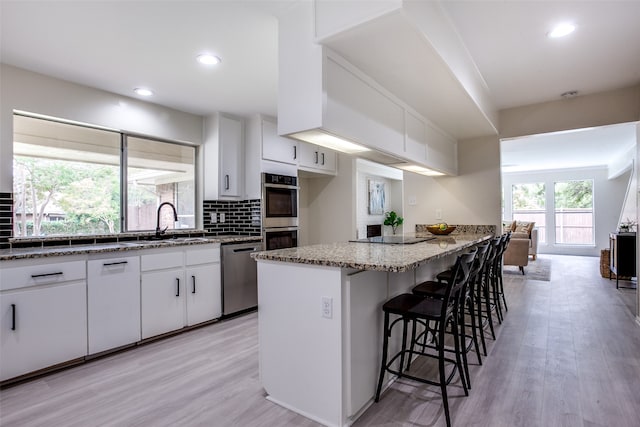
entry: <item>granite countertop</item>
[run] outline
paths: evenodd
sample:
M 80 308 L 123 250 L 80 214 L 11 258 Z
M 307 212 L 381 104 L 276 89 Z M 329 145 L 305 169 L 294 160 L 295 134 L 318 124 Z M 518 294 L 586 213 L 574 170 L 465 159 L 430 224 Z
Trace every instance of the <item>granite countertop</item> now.
M 474 234 L 470 233 L 445 236 L 435 236 L 428 233 L 405 234 L 406 237 L 421 237 L 436 238 L 423 242 L 403 245 L 353 242 L 344 242 L 314 245 L 278 250 L 258 252 L 252 255 L 256 260 L 266 260 L 365 270 L 396 272 L 401 272 L 411 270 L 426 262 L 459 252 L 464 249 L 492 238 L 494 234 Z
M 88 244 L 74 244 L 50 246 L 45 246 L 46 243 L 36 247 L 29 247 L 6 249 L 0 250 L 0 261 L 59 256 L 89 254 L 122 251 L 127 251 L 148 249 L 217 243 L 224 244 L 257 241 L 261 240 L 260 236 L 223 235 L 225 236 L 188 237 L 167 238 L 162 240 L 156 240 L 150 239 L 107 242 L 100 242 Z

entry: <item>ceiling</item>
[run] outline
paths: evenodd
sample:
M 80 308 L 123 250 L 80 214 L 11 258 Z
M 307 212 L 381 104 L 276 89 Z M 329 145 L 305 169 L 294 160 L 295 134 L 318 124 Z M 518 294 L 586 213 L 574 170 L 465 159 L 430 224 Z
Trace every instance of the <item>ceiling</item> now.
M 296 0 L 214 1 L 21 1 L 1 0 L 0 5 L 0 61 L 8 64 L 126 96 L 138 97 L 131 91 L 136 87 L 149 87 L 155 92 L 151 102 L 199 115 L 220 111 L 242 115 L 257 113 L 277 115 L 277 15 Z M 640 82 L 640 1 L 464 1 L 450 0 L 441 2 L 441 6 L 479 71 L 494 106 L 500 109 L 559 99 L 562 92 L 577 90 L 580 95 L 631 86 Z M 553 40 L 544 36 L 552 25 L 565 20 L 574 22 L 578 30 L 566 38 Z M 195 61 L 195 56 L 204 51 L 222 57 L 222 63 L 214 67 L 205 67 Z M 627 149 L 628 139 L 607 138 L 608 153 Z M 544 136 L 508 141 L 527 153 L 527 144 L 544 142 Z M 603 147 L 586 142 L 591 132 L 583 131 L 570 138 L 582 139 L 581 152 L 588 146 Z M 420 87 L 423 76 L 413 76 L 402 84 L 409 88 Z M 522 164 L 507 149 L 504 163 Z M 568 134 L 552 136 L 567 141 Z M 595 157 L 602 163 L 603 154 L 596 152 Z M 558 141 L 554 138 L 554 151 L 558 154 Z M 371 44 L 359 46 L 367 52 Z M 545 156 L 543 164 L 551 161 Z

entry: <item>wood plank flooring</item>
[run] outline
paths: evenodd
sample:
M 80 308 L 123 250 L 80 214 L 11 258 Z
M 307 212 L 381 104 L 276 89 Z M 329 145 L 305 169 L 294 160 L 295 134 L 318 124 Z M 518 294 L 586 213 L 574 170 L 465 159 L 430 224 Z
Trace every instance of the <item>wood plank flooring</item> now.
M 449 387 L 453 426 L 640 426 L 640 327 L 634 322 L 635 290 L 615 290 L 615 282 L 600 278 L 598 258 L 542 255 L 552 260 L 552 277 L 550 283 L 509 275 L 505 284 L 509 310 L 502 325 L 497 327 L 497 341 L 488 340 L 489 355 L 479 367 L 474 355 L 470 358 L 472 386 L 469 397 L 464 397 L 459 381 Z M 258 362 L 257 316 L 253 313 L 152 343 L 5 389 L 0 392 L 0 426 L 293 426 L 310 427 L 318 424 L 267 401 L 259 381 Z M 438 388 L 399 379 L 382 395 L 379 403 L 372 405 L 353 426 L 445 426 L 440 394 Z M 413 365 L 424 373 L 434 372 L 433 361 L 420 362 Z

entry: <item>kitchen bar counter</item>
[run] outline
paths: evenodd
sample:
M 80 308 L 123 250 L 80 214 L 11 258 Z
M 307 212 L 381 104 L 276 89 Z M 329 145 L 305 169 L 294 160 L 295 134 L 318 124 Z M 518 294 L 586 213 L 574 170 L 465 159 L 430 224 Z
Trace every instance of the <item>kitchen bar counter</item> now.
M 417 283 L 432 279 L 438 273 L 453 264 L 457 255 L 474 245 L 490 239 L 492 234 L 467 234 L 463 233 L 412 244 L 391 244 L 347 242 L 309 246 L 255 253 L 258 266 L 258 297 L 260 378 L 269 400 L 327 426 L 349 426 L 373 403 L 382 351 L 383 316 L 382 306 L 389 298 L 411 290 Z M 400 347 L 401 338 L 396 334 L 400 328 L 396 328 L 390 342 L 390 353 L 395 353 Z M 428 234 L 409 235 L 415 237 L 434 237 Z M 394 380 L 389 375 L 386 382 Z
M 402 272 L 414 269 L 425 262 L 448 256 L 479 243 L 490 238 L 491 234 L 461 234 L 449 236 L 435 236 L 429 233 L 417 233 L 404 236 L 433 239 L 423 242 L 408 244 L 385 244 L 354 242 L 345 242 L 315 245 L 256 253 L 253 257 L 259 260 L 266 260 L 317 265 L 322 266 L 346 268 L 360 270 L 398 272 Z
M 223 244 L 241 242 L 249 242 L 262 240 L 260 236 L 225 235 L 225 236 L 190 237 L 168 237 L 161 240 L 156 240 L 152 239 L 148 236 L 141 236 L 139 240 L 132 240 L 108 242 L 99 242 L 87 244 L 73 244 L 50 246 L 44 246 L 50 243 L 45 239 L 40 239 L 42 243 L 36 247 L 30 247 L 6 249 L 0 250 L 0 261 L 72 255 L 90 254 L 121 251 L 126 251 L 159 248 L 178 246 L 217 243 Z

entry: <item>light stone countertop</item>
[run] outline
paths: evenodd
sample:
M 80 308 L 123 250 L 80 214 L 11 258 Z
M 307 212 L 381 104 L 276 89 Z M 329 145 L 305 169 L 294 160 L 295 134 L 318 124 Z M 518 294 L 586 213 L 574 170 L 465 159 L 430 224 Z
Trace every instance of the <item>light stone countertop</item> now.
M 35 247 L 4 249 L 0 250 L 0 261 L 72 255 L 90 254 L 121 251 L 127 251 L 171 247 L 217 243 L 223 244 L 249 242 L 262 240 L 260 236 L 225 235 L 225 236 L 191 237 L 169 238 L 161 240 L 140 240 L 74 245 L 74 244 L 44 247 Z
M 404 245 L 354 242 L 344 242 L 314 245 L 285 249 L 258 252 L 251 255 L 257 260 L 275 261 L 364 270 L 395 272 L 402 272 L 411 270 L 428 261 L 457 253 L 467 248 L 492 238 L 494 234 L 460 234 L 445 236 L 435 236 L 428 233 L 418 233 L 414 234 L 405 234 L 405 237 L 435 237 L 435 239 L 424 242 Z

